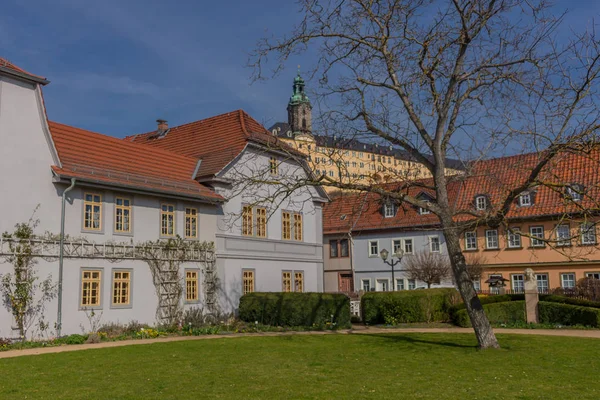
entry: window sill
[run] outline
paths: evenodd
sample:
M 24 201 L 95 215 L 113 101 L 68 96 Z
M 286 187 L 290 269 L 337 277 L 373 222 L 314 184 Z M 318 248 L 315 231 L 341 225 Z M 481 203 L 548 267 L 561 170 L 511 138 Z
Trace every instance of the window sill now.
M 97 306 L 81 306 L 81 304 L 78 308 L 78 311 L 83 311 L 85 312 L 90 311 L 103 310 L 103 308 L 101 305 Z
M 133 304 L 123 305 L 112 305 L 111 303 L 110 309 L 131 309 L 133 308 Z
M 521 246 L 517 246 L 513 247 L 506 247 L 505 250 L 521 250 L 524 248 Z
M 477 249 L 468 249 L 462 250 L 465 252 L 477 252 L 480 250 L 476 248 Z
M 498 251 L 501 249 L 498 247 L 496 248 L 486 248 L 482 250 L 484 251 Z
M 544 249 L 546 248 L 545 244 L 544 246 L 529 246 L 528 249 Z
M 597 243 L 591 243 L 587 244 L 580 244 L 577 246 L 582 247 L 591 247 L 596 246 L 599 244 Z
M 122 236 L 133 237 L 134 235 L 134 233 L 132 232 L 125 232 L 113 231 L 113 235 L 118 236 Z

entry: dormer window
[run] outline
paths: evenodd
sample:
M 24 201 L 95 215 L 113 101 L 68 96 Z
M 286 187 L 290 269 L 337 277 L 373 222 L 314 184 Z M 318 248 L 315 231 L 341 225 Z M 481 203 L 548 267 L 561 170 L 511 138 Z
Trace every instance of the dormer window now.
M 420 207 L 419 206 L 418 211 L 420 215 L 425 215 L 430 214 L 430 211 L 427 209 Z
M 519 197 L 519 205 L 522 206 L 531 206 L 532 203 L 531 198 L 531 194 L 527 192 L 526 193 L 522 193 Z
M 583 197 L 582 191 L 582 187 L 579 185 L 574 184 L 566 187 L 566 193 L 569 199 L 573 201 L 581 201 Z
M 485 196 L 477 196 L 475 199 L 476 210 L 485 210 L 487 207 L 487 200 Z
M 397 212 L 397 205 L 394 203 L 387 203 L 385 204 L 384 205 L 384 217 L 387 218 L 391 218 L 395 216 Z

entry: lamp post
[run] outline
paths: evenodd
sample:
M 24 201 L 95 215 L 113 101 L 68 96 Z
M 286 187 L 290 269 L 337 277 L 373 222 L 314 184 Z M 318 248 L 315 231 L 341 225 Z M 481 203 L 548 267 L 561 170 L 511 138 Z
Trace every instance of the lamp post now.
M 392 255 L 392 257 L 389 262 L 387 260 L 389 253 L 386 249 L 382 249 L 380 252 L 381 260 L 382 258 L 383 262 L 391 267 L 392 279 L 392 291 L 395 291 L 395 280 L 394 267 L 401 262 L 404 252 L 401 248 L 396 253 Z M 396 259 L 398 260 L 394 260 L 394 257 L 398 258 Z

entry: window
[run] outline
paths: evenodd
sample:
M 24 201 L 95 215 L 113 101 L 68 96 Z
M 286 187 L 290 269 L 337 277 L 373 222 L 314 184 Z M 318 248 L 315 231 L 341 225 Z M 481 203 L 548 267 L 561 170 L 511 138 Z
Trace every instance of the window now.
M 283 271 L 282 274 L 282 291 L 285 292 L 291 292 L 292 290 L 292 276 L 291 278 L 292 273 L 289 271 Z
M 384 206 L 384 217 L 386 218 L 390 218 L 395 216 L 397 211 L 397 205 L 394 203 L 386 203 Z
M 303 239 L 303 225 L 302 214 L 298 213 L 294 213 L 294 239 L 297 241 L 302 241 Z
M 127 198 L 120 197 L 116 197 L 115 202 L 115 232 L 122 233 L 127 233 L 131 232 L 131 200 Z
M 595 245 L 596 243 L 596 229 L 595 224 L 589 223 L 583 223 L 580 225 L 581 239 L 581 243 L 584 245 Z
M 266 238 L 267 236 L 267 212 L 266 208 L 256 208 L 256 235 L 257 237 Z
M 175 236 L 175 206 L 171 204 L 161 204 L 161 236 Z
M 404 239 L 404 253 L 407 254 L 413 254 L 413 239 Z
M 430 214 L 430 211 L 427 209 L 420 207 L 418 209 L 418 213 L 421 215 L 425 215 Z
M 498 238 L 498 231 L 496 230 L 486 230 L 486 248 L 489 249 L 496 249 L 499 247 Z
M 389 290 L 389 283 L 388 279 L 377 279 L 376 282 L 376 291 L 378 291 L 385 292 Z
M 500 288 L 501 287 L 495 286 L 491 286 L 491 282 L 490 285 L 490 293 L 495 294 L 499 294 Z M 503 277 L 502 274 L 490 274 L 489 276 L 489 280 L 500 279 L 500 280 L 504 278 Z
M 185 208 L 185 237 L 194 239 L 198 237 L 198 209 L 194 208 Z
M 537 227 L 530 227 L 531 242 L 531 246 L 534 247 L 543 247 L 545 246 L 544 237 L 544 228 L 540 226 L 535 226 Z
M 600 272 L 586 272 L 585 276 L 587 277 L 585 278 L 599 279 L 600 281 Z
M 470 232 L 465 232 L 465 249 L 468 250 L 477 250 L 477 236 L 476 231 L 472 231 Z
M 562 224 L 556 226 L 557 247 L 558 246 L 567 246 L 571 245 L 570 236 L 570 229 L 569 225 Z
M 517 293 L 521 293 L 524 292 L 524 275 L 522 274 L 514 274 L 511 276 L 512 282 L 512 290 Z
M 101 304 L 101 280 L 102 270 L 82 270 L 81 300 L 80 304 L 82 308 L 88 307 L 99 307 Z
M 119 306 L 125 306 L 130 304 L 131 278 L 131 271 L 117 270 L 113 272 L 113 285 L 112 304 Z
M 269 166 L 269 171 L 271 175 L 277 175 L 278 173 L 278 163 L 276 157 L 270 157 Z
M 378 241 L 369 241 L 369 257 L 377 257 L 379 256 Z
M 508 247 L 511 248 L 519 248 L 522 246 L 521 241 L 520 228 L 512 227 L 510 227 L 508 231 Z
M 522 206 L 530 206 L 532 203 L 531 194 L 527 192 L 526 193 L 522 193 L 519 197 L 519 205 Z
M 242 215 L 242 235 L 248 236 L 252 236 L 253 234 L 253 208 L 250 206 L 243 206 Z
M 98 231 L 102 229 L 101 223 L 102 217 L 102 197 L 100 194 L 90 193 L 84 193 L 84 229 Z
M 294 291 L 297 292 L 303 292 L 304 290 L 304 276 L 302 271 L 298 271 L 294 272 Z
M 573 185 L 571 186 L 567 186 L 566 189 L 567 196 L 573 201 L 580 201 L 583 197 L 582 193 L 582 189 L 578 186 L 580 185 Z
M 404 279 L 396 279 L 396 290 L 398 291 L 405 290 Z
M 339 254 L 340 252 L 340 257 L 348 257 L 349 255 L 349 240 L 347 239 L 343 239 L 339 241 L 340 249 Z
M 487 207 L 487 200 L 485 196 L 477 196 L 475 199 L 476 210 L 485 210 Z
M 339 257 L 339 251 L 338 244 L 338 240 L 331 240 L 329 241 L 330 249 L 330 258 L 335 258 Z
M 397 254 L 401 251 L 403 251 L 402 246 L 402 240 L 400 239 L 393 239 L 392 242 L 392 255 Z
M 198 271 L 192 270 L 186 270 L 185 272 L 186 276 L 185 280 L 186 288 L 185 297 L 186 295 L 186 302 L 195 302 L 199 300 L 198 281 Z
M 438 236 L 432 236 L 429 238 L 430 246 L 430 251 L 433 252 L 440 252 L 440 240 Z
M 371 288 L 370 279 L 363 279 L 361 282 L 361 287 L 363 291 L 368 292 L 372 289 Z
M 561 275 L 561 287 L 564 289 L 573 289 L 575 286 L 575 273 L 564 273 L 562 274 Z
M 282 239 L 287 240 L 291 240 L 291 213 L 286 211 L 282 211 Z
M 416 289 L 416 281 L 413 279 L 409 279 L 407 280 L 408 284 L 408 290 L 412 290 Z
M 548 293 L 549 289 L 549 285 L 548 274 L 536 274 L 537 287 L 538 293 Z
M 255 277 L 254 270 L 244 269 L 242 272 L 243 277 L 242 286 L 242 293 L 244 294 L 251 293 L 255 291 Z
M 475 291 L 479 292 L 481 291 L 481 287 L 480 280 L 474 280 L 473 282 L 473 286 Z

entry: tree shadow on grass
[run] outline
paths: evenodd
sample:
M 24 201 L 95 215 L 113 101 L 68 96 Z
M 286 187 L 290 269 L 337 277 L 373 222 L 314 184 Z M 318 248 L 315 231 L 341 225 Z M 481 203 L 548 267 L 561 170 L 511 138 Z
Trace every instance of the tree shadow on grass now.
M 463 344 L 451 341 L 437 340 L 429 340 L 419 337 L 415 337 L 411 334 L 359 334 L 362 336 L 368 336 L 376 338 L 385 339 L 395 342 L 403 342 L 413 344 L 423 344 L 440 346 L 460 348 L 467 348 L 476 349 L 479 347 L 475 344 Z

